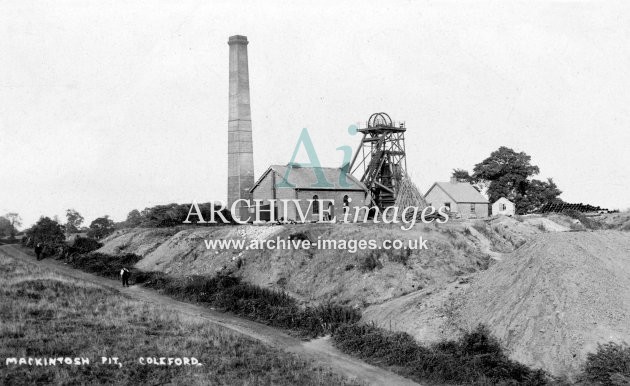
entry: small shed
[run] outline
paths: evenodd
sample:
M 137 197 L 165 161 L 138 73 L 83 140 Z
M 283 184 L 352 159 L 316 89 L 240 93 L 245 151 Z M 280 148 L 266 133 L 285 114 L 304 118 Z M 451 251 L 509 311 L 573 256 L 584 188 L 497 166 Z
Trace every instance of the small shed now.
M 492 205 L 492 215 L 500 215 L 513 216 L 515 213 L 515 204 L 506 198 L 502 197 L 496 201 Z
M 429 205 L 436 208 L 447 207 L 451 212 L 458 213 L 463 218 L 484 218 L 489 216 L 489 203 L 487 199 L 469 183 L 460 182 L 453 178 L 449 182 L 437 182 L 432 185 L 425 195 L 425 199 Z

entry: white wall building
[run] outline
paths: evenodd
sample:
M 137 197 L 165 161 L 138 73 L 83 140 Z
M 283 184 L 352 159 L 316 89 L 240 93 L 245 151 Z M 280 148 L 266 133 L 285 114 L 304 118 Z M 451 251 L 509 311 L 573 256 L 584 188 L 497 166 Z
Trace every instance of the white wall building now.
M 515 213 L 515 204 L 506 198 L 502 197 L 492 204 L 492 215 L 500 215 L 513 216 Z
M 487 199 L 469 183 L 462 182 L 458 182 L 455 178 L 451 178 L 450 182 L 437 182 L 432 185 L 425 195 L 425 199 L 428 205 L 438 208 L 444 206 L 454 213 L 458 213 L 463 218 L 484 218 L 489 216 L 489 203 Z

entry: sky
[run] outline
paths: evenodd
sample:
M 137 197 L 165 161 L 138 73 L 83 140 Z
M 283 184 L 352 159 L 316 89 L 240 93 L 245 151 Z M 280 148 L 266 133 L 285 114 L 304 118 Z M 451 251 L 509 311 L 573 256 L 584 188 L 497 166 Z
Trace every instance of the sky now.
M 554 178 L 565 200 L 623 209 L 630 207 L 630 3 L 618 2 L 542 2 L 292 1 L 91 1 L 47 1 L 3 0 L 0 6 L 0 213 L 19 212 L 26 228 L 43 215 L 65 219 L 66 208 L 77 209 L 89 223 L 103 214 L 122 222 L 129 211 L 159 204 L 225 200 L 227 191 L 228 36 L 239 34 L 248 37 L 255 175 L 259 176 L 271 164 L 287 164 L 303 128 L 307 128 L 323 166 L 340 166 L 343 158 L 340 146 L 358 147 L 360 137 L 347 134 L 350 124 L 363 124 L 372 113 L 383 111 L 406 124 L 407 168 L 413 180 L 425 192 L 434 181 L 447 181 L 454 167 L 470 170 L 502 145 L 528 153 L 540 170 L 539 179 Z

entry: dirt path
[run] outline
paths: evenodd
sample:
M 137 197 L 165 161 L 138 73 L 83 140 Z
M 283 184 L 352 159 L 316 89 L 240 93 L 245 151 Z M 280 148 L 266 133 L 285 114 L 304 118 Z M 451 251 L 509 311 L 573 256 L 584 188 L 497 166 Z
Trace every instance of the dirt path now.
M 59 261 L 45 258 L 37 263 L 43 266 L 48 267 L 65 275 L 104 286 L 116 289 L 134 299 L 155 304 L 194 318 L 198 318 L 253 338 L 268 344 L 299 355 L 304 358 L 315 362 L 349 378 L 374 385 L 418 385 L 412 381 L 390 372 L 368 364 L 358 359 L 349 356 L 334 348 L 328 338 L 321 338 L 308 342 L 304 342 L 279 330 L 265 325 L 207 308 L 175 300 L 169 297 L 161 295 L 154 291 L 138 286 L 122 288 L 119 282 L 73 269 Z M 16 259 L 36 261 L 31 252 L 15 245 L 0 246 L 0 253 Z

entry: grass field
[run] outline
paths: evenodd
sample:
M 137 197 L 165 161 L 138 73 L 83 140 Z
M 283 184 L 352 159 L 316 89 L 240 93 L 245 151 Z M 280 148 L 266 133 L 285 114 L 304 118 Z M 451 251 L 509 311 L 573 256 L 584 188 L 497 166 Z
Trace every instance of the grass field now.
M 346 380 L 325 370 L 319 369 L 295 356 L 233 333 L 225 329 L 180 316 L 151 305 L 131 300 L 112 290 L 46 271 L 35 264 L 0 256 L 0 361 L 0 384 L 231 384 L 348 384 Z M 7 365 L 4 360 L 9 357 L 88 357 L 91 363 L 85 366 L 61 365 L 47 367 Z M 142 365 L 137 362 L 139 357 L 196 357 L 204 366 L 162 366 Z M 123 367 L 99 364 L 101 356 L 119 357 Z

